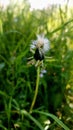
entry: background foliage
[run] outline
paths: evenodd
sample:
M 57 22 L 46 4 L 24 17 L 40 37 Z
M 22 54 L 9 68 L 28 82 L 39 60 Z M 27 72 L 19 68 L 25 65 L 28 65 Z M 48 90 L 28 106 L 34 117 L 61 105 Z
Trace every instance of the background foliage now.
M 0 126 L 2 130 L 13 130 L 34 129 L 32 130 L 42 129 L 40 125 L 39 126 L 39 122 L 41 123 L 43 127 L 45 127 L 45 123 L 44 122 L 49 119 L 44 115 L 42 115 L 35 113 L 36 114 L 33 113 L 31 118 L 24 110 L 28 111 L 29 112 L 30 107 L 33 97 L 35 88 L 36 74 L 36 69 L 32 64 L 31 66 L 27 65 L 27 57 L 28 59 L 32 55 L 30 51 L 30 46 L 32 39 L 36 39 L 36 35 L 42 33 L 42 31 L 45 35 L 50 41 L 50 50 L 47 55 L 48 56 L 53 58 L 47 62 L 45 61 L 44 60 L 47 72 L 44 77 L 40 79 L 40 82 L 38 95 L 34 109 L 34 110 L 38 110 L 46 112 L 49 112 L 56 115 L 58 117 L 71 129 L 73 128 L 72 124 L 73 114 L 72 116 L 73 110 L 73 64 L 73 18 L 73 10 L 66 5 L 65 7 L 57 6 L 53 6 L 55 5 L 50 6 L 46 9 L 40 10 L 36 10 L 30 11 L 30 6 L 27 0 L 22 2 L 22 6 L 14 4 L 11 3 L 7 8 L 8 9 L 2 9 L 4 8 L 0 7 Z M 51 122 L 49 128 L 51 130 L 61 130 L 60 126 L 57 125 L 53 120 L 49 118 Z

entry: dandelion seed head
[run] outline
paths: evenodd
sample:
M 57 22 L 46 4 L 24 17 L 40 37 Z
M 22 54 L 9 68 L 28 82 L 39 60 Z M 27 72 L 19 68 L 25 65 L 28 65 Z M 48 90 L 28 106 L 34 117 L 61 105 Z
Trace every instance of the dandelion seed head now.
M 45 54 L 50 48 L 50 42 L 42 33 L 41 35 L 37 35 L 37 39 L 36 40 L 32 40 L 32 44 L 30 46 L 30 51 L 34 54 L 34 58 L 37 62 L 38 60 L 42 61 L 44 59 L 45 55 Z
M 37 35 L 37 39 L 32 41 L 32 45 L 29 47 L 32 49 L 37 49 L 35 48 L 42 49 L 42 53 L 43 51 L 44 53 L 48 51 L 50 48 L 50 42 L 46 37 L 45 39 L 44 35 Z
M 50 43 L 48 39 L 43 36 L 45 35 L 37 35 L 37 41 L 36 39 L 37 43 L 36 46 L 37 48 L 41 48 L 42 49 L 44 53 L 49 50 L 50 46 L 49 47 Z

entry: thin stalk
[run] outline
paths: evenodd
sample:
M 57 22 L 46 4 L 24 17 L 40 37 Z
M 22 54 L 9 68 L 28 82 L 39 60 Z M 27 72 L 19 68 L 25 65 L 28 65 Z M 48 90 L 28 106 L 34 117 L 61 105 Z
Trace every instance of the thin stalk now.
M 40 75 L 39 77 L 40 71 L 40 66 L 38 66 L 37 69 L 37 75 L 36 82 L 36 86 L 34 95 L 31 105 L 29 112 L 30 113 L 32 113 L 33 108 L 35 104 L 38 92 L 39 84 Z

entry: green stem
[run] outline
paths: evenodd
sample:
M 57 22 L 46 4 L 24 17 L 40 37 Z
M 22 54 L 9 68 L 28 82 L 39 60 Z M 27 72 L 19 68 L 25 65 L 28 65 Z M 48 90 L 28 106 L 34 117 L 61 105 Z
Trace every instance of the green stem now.
M 29 112 L 30 113 L 32 113 L 33 108 L 35 104 L 38 92 L 39 84 L 40 75 L 39 77 L 40 71 L 40 66 L 38 66 L 37 69 L 37 74 L 36 85 L 35 92 L 31 105 Z

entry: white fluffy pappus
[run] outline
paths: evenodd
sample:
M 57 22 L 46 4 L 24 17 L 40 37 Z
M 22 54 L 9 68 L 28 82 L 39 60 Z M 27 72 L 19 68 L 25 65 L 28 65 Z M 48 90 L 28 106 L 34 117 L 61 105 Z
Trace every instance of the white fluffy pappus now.
M 37 39 L 32 41 L 32 43 L 30 47 L 30 49 L 34 49 L 39 48 L 37 49 L 42 49 L 42 50 L 44 53 L 48 51 L 50 48 L 50 41 L 45 37 L 43 36 L 45 35 L 37 35 Z

